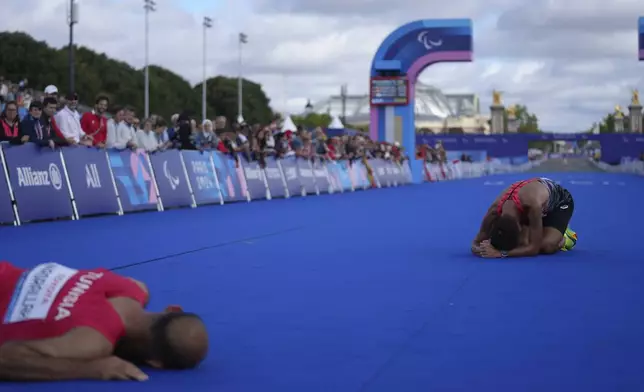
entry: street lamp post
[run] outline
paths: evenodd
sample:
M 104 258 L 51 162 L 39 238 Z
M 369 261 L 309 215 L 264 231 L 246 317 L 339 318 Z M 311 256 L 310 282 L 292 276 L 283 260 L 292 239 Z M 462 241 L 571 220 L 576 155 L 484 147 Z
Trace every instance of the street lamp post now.
M 205 121 L 207 118 L 207 70 L 206 72 L 207 64 L 207 30 L 213 27 L 213 20 L 208 17 L 204 17 L 203 24 L 203 67 L 202 90 L 202 121 Z
M 242 98 L 243 91 L 243 87 L 242 83 L 243 79 L 242 75 L 243 65 L 243 58 L 242 53 L 243 45 L 248 42 L 248 36 L 244 33 L 239 33 L 239 64 L 238 87 L 238 113 L 237 122 L 241 124 L 244 122 L 243 113 L 243 96 Z
M 153 0 L 144 0 L 145 18 L 145 50 L 144 81 L 144 117 L 148 118 L 150 113 L 149 111 L 150 107 L 149 90 L 149 14 L 156 11 L 156 2 Z
M 78 23 L 78 5 L 75 0 L 70 0 L 69 9 L 68 19 L 69 31 L 69 46 L 68 50 L 69 62 L 69 93 L 73 94 L 75 90 L 75 71 L 74 48 L 74 25 Z

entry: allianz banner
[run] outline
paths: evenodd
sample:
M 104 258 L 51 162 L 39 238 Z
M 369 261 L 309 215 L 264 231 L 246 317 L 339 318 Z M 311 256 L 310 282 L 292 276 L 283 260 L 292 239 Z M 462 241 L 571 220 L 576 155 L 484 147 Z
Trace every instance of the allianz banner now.
M 120 200 L 124 212 L 138 211 L 154 209 L 157 209 L 158 203 L 155 186 L 151 173 L 151 170 L 147 160 L 147 156 L 144 150 L 140 149 L 135 151 L 129 150 L 108 150 L 108 154 L 112 170 L 116 183 Z
M 0 161 L 0 224 L 10 223 L 14 222 L 15 219 L 12 207 L 12 202 L 7 181 L 4 170 L 5 170 L 4 165 Z
M 62 152 L 78 213 L 81 216 L 119 212 L 116 191 L 112 180 L 105 150 L 84 147 L 69 147 L 62 149 Z
M 216 203 L 220 203 L 222 197 L 220 188 L 209 153 L 190 150 L 185 150 L 181 152 L 183 157 L 195 200 L 198 205 Z
M 31 221 L 73 216 L 67 180 L 63 168 L 60 151 L 54 151 L 48 147 L 43 148 L 31 143 L 19 146 L 7 146 L 3 148 L 12 187 L 21 221 Z
M 326 168 L 321 161 L 315 160 L 312 165 L 316 185 L 320 193 L 328 193 L 332 191 L 331 186 L 327 173 Z
M 312 166 L 310 161 L 305 159 L 297 159 L 297 165 L 298 175 L 300 182 L 301 186 L 307 194 L 316 194 L 317 192 L 315 179 Z
M 280 163 L 286 184 L 288 192 L 290 197 L 302 196 L 302 188 L 301 183 L 298 177 L 297 163 L 295 157 L 287 157 L 279 161 Z
M 149 154 L 150 163 L 154 172 L 158 190 L 163 203 L 164 207 L 180 207 L 192 205 L 192 199 L 188 182 L 186 178 L 183 164 L 181 160 L 181 153 L 177 150 L 169 150 L 167 151 L 157 152 Z
M 249 162 L 240 157 L 241 162 L 243 166 L 244 175 L 246 182 L 247 190 L 251 199 L 261 199 L 266 198 L 267 194 L 264 179 L 264 174 L 258 162 Z
M 283 178 L 276 160 L 272 157 L 266 157 L 266 165 L 264 169 L 265 174 L 268 187 L 272 198 L 285 197 L 285 187 Z

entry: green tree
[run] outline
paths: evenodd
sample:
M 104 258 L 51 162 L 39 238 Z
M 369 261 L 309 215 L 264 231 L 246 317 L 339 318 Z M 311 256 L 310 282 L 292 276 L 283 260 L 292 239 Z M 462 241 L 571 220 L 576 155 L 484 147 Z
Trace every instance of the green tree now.
M 515 117 L 519 122 L 518 133 L 540 133 L 542 132 L 539 127 L 539 123 L 538 118 L 535 114 L 531 113 L 525 105 L 517 105 L 514 107 L 515 113 Z M 505 123 L 506 131 L 507 133 L 508 118 L 508 114 L 506 110 L 505 117 Z
M 324 113 L 320 114 L 316 113 L 310 113 L 303 116 L 290 116 L 295 124 L 307 128 L 323 127 L 324 128 L 328 127 L 332 120 L 332 117 L 328 114 Z
M 112 106 L 121 105 L 129 105 L 134 107 L 139 115 L 143 115 L 144 103 L 144 72 L 123 62 L 112 59 L 105 55 L 84 47 L 75 47 L 75 63 L 76 73 L 75 88 L 83 104 L 91 106 L 96 96 L 100 94 L 109 95 Z M 55 49 L 43 42 L 37 41 L 25 33 L 0 32 L 0 75 L 14 82 L 27 78 L 30 86 L 36 90 L 42 90 L 46 85 L 55 84 L 64 95 L 69 84 L 68 59 L 67 48 Z M 194 87 L 186 80 L 173 72 L 153 64 L 150 68 L 150 112 L 168 117 L 175 113 L 188 111 L 200 118 L 201 110 L 201 85 Z M 209 116 L 223 115 L 230 119 L 235 119 L 237 114 L 237 102 L 236 79 L 217 77 L 208 80 L 209 95 L 207 104 Z M 273 117 L 267 98 L 260 85 L 252 81 L 244 80 L 244 116 L 248 122 L 267 122 Z
M 238 113 L 238 79 L 221 76 L 217 76 L 206 81 L 207 91 L 207 105 L 212 108 L 217 115 L 221 115 L 231 120 L 236 120 Z M 252 81 L 246 79 L 242 79 L 243 107 L 243 115 L 245 122 L 250 124 L 259 123 L 268 123 L 274 119 L 274 114 L 270 107 L 270 101 L 263 90 L 261 85 Z M 201 82 L 194 87 L 194 91 L 200 94 L 202 90 Z

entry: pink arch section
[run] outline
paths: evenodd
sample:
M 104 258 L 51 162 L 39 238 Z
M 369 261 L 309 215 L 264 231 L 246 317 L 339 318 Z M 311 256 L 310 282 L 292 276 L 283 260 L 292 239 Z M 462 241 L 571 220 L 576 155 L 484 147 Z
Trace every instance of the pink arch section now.
M 411 103 L 415 98 L 415 86 L 419 74 L 426 68 L 434 63 L 445 62 L 471 62 L 473 58 L 473 51 L 446 51 L 444 52 L 435 52 L 429 53 L 416 59 L 407 72 L 407 76 L 410 82 L 409 98 Z M 378 126 L 378 108 L 371 108 L 370 115 L 370 137 L 374 140 L 378 140 L 378 135 L 379 131 Z

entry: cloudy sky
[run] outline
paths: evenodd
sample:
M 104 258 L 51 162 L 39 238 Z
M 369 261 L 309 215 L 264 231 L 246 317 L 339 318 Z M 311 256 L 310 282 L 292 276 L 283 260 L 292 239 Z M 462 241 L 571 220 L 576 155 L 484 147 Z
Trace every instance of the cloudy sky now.
M 208 75 L 238 75 L 237 33 L 244 31 L 250 39 L 243 52 L 245 76 L 262 84 L 276 109 L 296 113 L 302 110 L 308 98 L 315 102 L 338 92 L 342 83 L 348 84 L 350 94 L 367 93 L 370 61 L 381 41 L 399 25 L 421 18 L 472 18 L 474 25 L 475 62 L 471 63 L 434 65 L 423 72 L 421 81 L 435 85 L 447 92 L 473 92 L 479 94 L 484 110 L 490 105 L 492 89 L 504 91 L 504 102 L 525 104 L 540 117 L 544 129 L 569 132 L 587 129 L 617 104 L 627 106 L 632 88 L 644 89 L 644 63 L 637 62 L 637 17 L 644 14 L 643 0 L 483 0 L 168 0 L 156 0 L 158 10 L 150 18 L 150 62 L 166 67 L 196 84 L 202 78 L 202 21 L 204 16 L 213 17 L 216 26 L 208 32 Z M 80 5 L 80 23 L 77 27 L 77 42 L 138 67 L 144 64 L 144 25 L 143 0 L 76 0 Z M 0 19 L 0 30 L 22 30 L 59 48 L 67 41 L 66 14 L 68 0 L 2 0 L 3 15 L 11 15 Z

